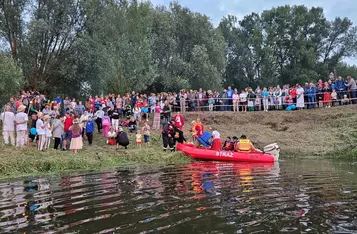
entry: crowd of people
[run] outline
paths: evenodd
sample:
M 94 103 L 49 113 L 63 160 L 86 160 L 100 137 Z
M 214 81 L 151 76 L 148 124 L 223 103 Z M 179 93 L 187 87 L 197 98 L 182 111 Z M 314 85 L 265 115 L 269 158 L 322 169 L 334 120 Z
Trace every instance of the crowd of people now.
M 229 87 L 222 92 L 208 90 L 188 91 L 182 90 L 177 93 L 153 93 L 149 94 L 132 92 L 124 95 L 89 96 L 85 101 L 78 101 L 74 98 L 63 97 L 59 96 L 51 99 L 35 90 L 23 91 L 17 96 L 10 98 L 10 102 L 4 107 L 0 118 L 3 124 L 3 131 L 4 143 L 21 147 L 35 142 L 38 150 L 47 150 L 50 146 L 50 140 L 54 138 L 54 149 L 71 150 L 77 153 L 83 146 L 83 139 L 87 140 L 90 147 L 93 143 L 93 134 L 96 126 L 97 131 L 105 137 L 108 144 L 126 148 L 130 142 L 125 129 L 130 133 L 135 134 L 136 144 L 139 148 L 144 143 L 150 146 L 150 131 L 155 130 L 161 130 L 164 148 L 173 150 L 175 143 L 185 141 L 182 129 L 185 123 L 180 112 L 193 111 L 251 111 L 288 110 L 321 107 L 328 108 L 335 105 L 356 104 L 357 88 L 355 80 L 349 76 L 345 82 L 340 75 L 336 81 L 332 72 L 329 79 L 325 82 L 319 80 L 316 84 L 312 82 L 303 85 L 297 84 L 291 87 L 288 85 L 265 88 L 258 87 L 254 90 L 249 87 L 240 91 Z M 197 130 L 192 130 L 196 135 L 200 135 L 202 125 L 199 120 L 192 123 Z M 152 125 L 148 124 L 149 118 L 153 118 Z M 177 113 L 172 116 L 173 111 Z

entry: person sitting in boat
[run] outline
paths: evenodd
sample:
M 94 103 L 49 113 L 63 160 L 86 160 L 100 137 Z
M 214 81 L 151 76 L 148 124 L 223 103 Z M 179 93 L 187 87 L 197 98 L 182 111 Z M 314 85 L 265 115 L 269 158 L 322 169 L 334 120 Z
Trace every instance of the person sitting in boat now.
M 239 138 L 235 136 L 233 136 L 232 139 L 232 146 L 233 144 L 232 150 L 234 151 L 236 148 L 236 146 L 239 142 Z
M 239 141 L 236 145 L 235 151 L 240 152 L 252 152 L 256 151 L 256 150 L 254 146 L 251 142 L 247 137 L 246 135 L 242 135 L 239 140 Z
M 221 139 L 220 134 L 217 130 L 216 128 L 211 128 L 212 132 L 212 142 L 211 149 L 214 150 L 220 150 L 222 147 L 222 143 Z
M 228 136 L 225 141 L 222 148 L 224 150 L 229 151 L 233 150 L 233 143 L 230 136 Z

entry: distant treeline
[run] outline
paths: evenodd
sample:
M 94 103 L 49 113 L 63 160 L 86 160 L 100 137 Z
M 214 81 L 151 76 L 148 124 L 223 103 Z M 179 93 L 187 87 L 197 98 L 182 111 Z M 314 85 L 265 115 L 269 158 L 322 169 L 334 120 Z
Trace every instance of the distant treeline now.
M 283 6 L 264 11 L 262 14 L 252 13 L 240 21 L 234 16 L 223 17 L 217 29 L 206 15 L 194 12 L 176 3 L 171 3 L 169 7 L 159 6 L 155 7 L 149 2 L 120 0 L 3 0 L 0 5 L 0 41 L 4 44 L 0 61 L 0 79 L 13 79 L 5 84 L 15 87 L 34 88 L 49 93 L 74 96 L 105 93 L 120 93 L 132 90 L 161 91 L 170 91 L 182 89 L 218 89 L 230 85 L 239 88 L 302 82 L 327 78 L 330 71 L 343 76 L 351 75 L 357 77 L 357 68 L 342 63 L 343 59 L 355 56 L 357 51 L 357 29 L 348 18 L 337 18 L 332 21 L 326 20 L 322 8 L 308 8 L 304 6 Z M 4 91 L 12 92 L 5 85 Z M 6 57 L 11 57 L 13 61 L 9 61 Z

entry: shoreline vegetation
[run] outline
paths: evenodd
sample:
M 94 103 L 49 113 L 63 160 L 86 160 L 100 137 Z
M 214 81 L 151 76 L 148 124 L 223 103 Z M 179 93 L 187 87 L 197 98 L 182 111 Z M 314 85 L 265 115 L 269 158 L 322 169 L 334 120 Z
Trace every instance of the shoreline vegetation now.
M 183 114 L 186 123 L 184 129 L 185 135 L 189 140 L 190 121 L 200 117 L 205 127 L 216 127 L 221 134 L 222 141 L 228 136 L 239 136 L 245 133 L 259 149 L 275 141 L 281 148 L 280 159 L 293 157 L 300 158 L 314 157 L 319 158 L 328 158 L 351 161 L 357 159 L 357 148 L 355 142 L 357 135 L 355 127 L 357 122 L 356 107 L 352 105 L 325 109 L 305 110 L 289 112 L 284 111 L 235 113 L 229 112 L 199 112 Z M 163 152 L 160 131 L 154 131 L 151 137 L 152 145 L 148 147 L 136 148 L 134 141 L 134 134 L 129 134 L 131 142 L 127 150 L 123 149 L 116 150 L 114 146 L 106 145 L 106 138 L 95 133 L 93 146 L 89 147 L 84 139 L 84 149 L 77 154 L 67 151 L 56 151 L 52 149 L 46 152 L 38 152 L 35 147 L 19 149 L 0 145 L 1 154 L 0 179 L 4 179 L 49 174 L 58 174 L 72 172 L 106 169 L 113 169 L 119 166 L 129 164 L 156 164 L 187 163 L 192 160 L 179 152 Z

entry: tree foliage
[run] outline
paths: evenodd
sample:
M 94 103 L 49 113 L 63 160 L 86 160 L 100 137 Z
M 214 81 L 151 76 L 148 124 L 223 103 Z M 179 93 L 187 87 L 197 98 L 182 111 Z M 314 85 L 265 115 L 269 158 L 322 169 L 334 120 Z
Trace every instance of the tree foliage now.
M 0 55 L 0 105 L 1 107 L 9 101 L 9 97 L 17 93 L 20 88 L 20 85 L 23 80 L 23 75 L 21 70 L 16 64 L 11 57 L 9 57 L 5 55 Z
M 355 74 L 357 68 L 341 63 L 343 59 L 355 56 L 357 51 L 357 29 L 348 18 L 337 18 L 331 21 L 326 19 L 322 8 L 308 8 L 304 6 L 283 6 L 267 10 L 260 14 L 252 13 L 239 22 L 235 16 L 229 15 L 223 18 L 218 27 L 214 27 L 207 16 L 190 10 L 173 1 L 168 7 L 154 6 L 149 2 L 134 0 L 5 0 L 0 2 L 0 41 L 5 41 L 9 52 L 17 65 L 21 67 L 25 78 L 22 83 L 23 88 L 36 88 L 46 92 L 73 96 L 111 92 L 127 92 L 132 90 L 167 91 L 183 89 L 219 89 L 226 85 L 233 85 L 237 87 L 303 82 L 327 77 L 329 72 L 336 71 L 341 74 Z

